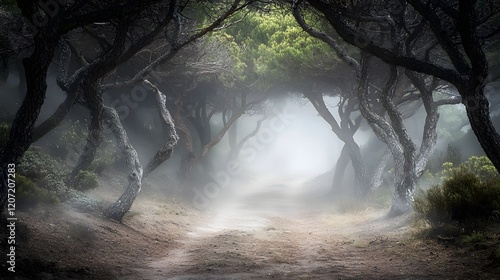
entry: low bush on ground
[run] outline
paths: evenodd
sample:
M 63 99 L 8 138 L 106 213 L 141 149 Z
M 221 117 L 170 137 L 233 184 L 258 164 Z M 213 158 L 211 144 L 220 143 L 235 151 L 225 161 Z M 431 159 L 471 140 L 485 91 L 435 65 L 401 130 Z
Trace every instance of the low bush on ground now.
M 435 237 L 445 240 L 453 240 L 456 244 L 481 249 L 493 248 L 493 250 L 498 250 L 495 244 L 500 226 L 500 177 L 489 160 L 485 157 L 473 157 L 457 167 L 448 164 L 441 173 L 442 183 L 433 186 L 417 195 L 415 199 L 414 208 L 419 221 L 423 221 L 429 225 L 422 233 L 427 237 Z
M 77 190 L 82 191 L 86 191 L 88 190 L 97 188 L 99 185 L 98 181 L 98 177 L 96 173 L 84 170 L 79 172 L 75 179 L 76 184 L 72 187 Z
M 40 203 L 51 204 L 55 204 L 59 202 L 57 196 L 50 192 L 45 189 L 41 188 L 36 184 L 24 176 L 18 174 L 15 179 L 16 181 L 16 208 L 24 209 L 38 205 Z
M 77 177 L 77 184 L 68 188 L 65 183 L 69 171 L 65 165 L 51 157 L 40 148 L 32 145 L 25 153 L 22 158 L 21 163 L 17 165 L 17 176 L 21 175 L 43 190 L 63 201 L 67 201 L 81 208 L 88 209 L 99 207 L 98 202 L 89 198 L 76 190 L 84 191 L 98 186 L 97 174 L 89 171 L 81 171 Z M 43 197 L 43 193 L 37 192 Z

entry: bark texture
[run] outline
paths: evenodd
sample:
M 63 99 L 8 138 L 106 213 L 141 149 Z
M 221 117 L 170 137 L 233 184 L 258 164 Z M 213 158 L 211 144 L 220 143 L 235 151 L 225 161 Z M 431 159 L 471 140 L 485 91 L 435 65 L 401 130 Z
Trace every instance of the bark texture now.
M 128 184 L 124 192 L 117 201 L 107 208 L 104 214 L 108 217 L 115 220 L 120 221 L 122 220 L 125 214 L 130 208 L 137 195 L 140 191 L 142 185 L 143 169 L 136 151 L 129 141 L 127 134 L 122 125 L 116 110 L 113 107 L 103 106 L 103 113 L 104 121 L 113 133 L 117 141 L 117 145 L 125 159 L 127 166 L 128 178 Z
M 145 79 L 144 84 L 154 92 L 157 101 L 158 109 L 164 126 L 168 134 L 166 143 L 152 158 L 147 164 L 144 169 L 139 160 L 137 152 L 130 143 L 126 133 L 116 112 L 113 108 L 104 106 L 103 114 L 106 123 L 114 134 L 117 141 L 117 144 L 125 158 L 128 168 L 128 184 L 124 192 L 117 201 L 108 207 L 105 211 L 106 216 L 117 221 L 121 221 L 126 213 L 131 207 L 134 201 L 141 189 L 142 181 L 155 169 L 162 163 L 170 158 L 177 143 L 179 138 L 177 134 L 173 120 L 170 113 L 167 108 L 166 104 L 167 100 L 165 95 L 154 85 Z
M 416 12 L 415 16 L 420 20 L 417 29 L 404 29 L 409 23 L 398 19 L 392 16 L 388 8 L 387 13 L 390 21 L 384 20 L 384 24 L 392 25 L 395 31 L 400 36 L 393 44 L 405 40 L 405 50 L 391 48 L 395 45 L 372 40 L 371 34 L 356 28 L 357 25 L 350 24 L 340 6 L 329 1 L 313 0 L 307 0 L 312 7 L 321 13 L 329 23 L 344 40 L 350 44 L 354 45 L 392 65 L 401 66 L 413 71 L 427 74 L 449 82 L 456 87 L 462 98 L 472 128 L 482 148 L 497 170 L 500 172 L 500 136 L 491 122 L 488 99 L 484 96 L 484 88 L 488 74 L 488 62 L 485 55 L 483 43 L 486 38 L 495 34 L 498 30 L 487 32 L 487 36 L 480 37 L 477 30 L 485 25 L 481 20 L 487 21 L 496 17 L 499 12 L 495 9 L 478 19 L 479 7 L 478 1 L 464 0 L 458 0 L 447 3 L 440 1 L 409 0 L 402 4 L 405 11 L 411 8 Z M 435 62 L 429 55 L 438 45 L 452 65 L 446 66 Z M 414 44 L 419 35 L 430 37 L 437 43 L 425 46 Z M 457 22 L 451 26 L 449 22 Z M 460 37 L 454 35 L 458 33 Z

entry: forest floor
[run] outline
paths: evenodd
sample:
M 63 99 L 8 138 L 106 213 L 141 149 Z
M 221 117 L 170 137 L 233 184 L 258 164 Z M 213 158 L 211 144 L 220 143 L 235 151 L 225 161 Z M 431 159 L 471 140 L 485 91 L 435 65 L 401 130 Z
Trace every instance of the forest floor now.
M 381 219 L 383 211 L 337 214 L 326 211 L 321 207 L 269 209 L 257 209 L 254 202 L 241 201 L 220 209 L 206 212 L 199 212 L 178 201 L 147 192 L 142 193 L 121 224 L 103 218 L 97 213 L 84 213 L 65 204 L 53 206 L 38 206 L 31 210 L 18 213 L 16 274 L 8 273 L 0 279 L 207 279 L 498 279 L 500 268 L 488 266 L 490 250 L 464 248 L 438 241 L 415 238 L 415 229 L 411 224 L 411 217 L 407 216 L 388 220 Z M 105 200 L 112 200 L 119 192 L 115 190 L 107 194 L 95 193 Z M 2 273 L 5 273 L 5 264 L 2 260 Z

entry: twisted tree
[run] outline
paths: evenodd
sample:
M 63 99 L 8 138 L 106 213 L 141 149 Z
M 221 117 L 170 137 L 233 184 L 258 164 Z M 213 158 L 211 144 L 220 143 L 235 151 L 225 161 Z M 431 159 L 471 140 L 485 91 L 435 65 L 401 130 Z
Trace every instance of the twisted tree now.
M 430 1 L 416 0 L 400 1 L 396 0 L 383 3 L 376 1 L 362 2 L 309 0 L 305 2 L 322 16 L 343 40 L 390 64 L 404 67 L 410 70 L 437 77 L 454 85 L 461 97 L 472 128 L 481 146 L 498 171 L 500 171 L 500 136 L 491 121 L 488 101 L 484 93 L 484 88 L 488 81 L 488 61 L 485 52 L 485 42 L 496 38 L 500 30 L 498 19 L 500 8 L 498 1 L 463 0 L 445 1 Z M 396 40 L 380 40 L 380 34 L 390 29 Z
M 302 28 L 312 36 L 321 40 L 328 44 L 340 59 L 355 70 L 357 79 L 358 87 L 356 91 L 356 97 L 361 113 L 379 139 L 387 145 L 393 157 L 395 168 L 395 191 L 392 206 L 389 212 L 390 215 L 397 215 L 406 212 L 412 208 L 413 195 L 417 179 L 422 173 L 426 163 L 437 140 L 436 127 L 439 116 L 437 110 L 438 106 L 448 104 L 457 104 L 461 99 L 453 97 L 434 101 L 433 92 L 438 88 L 439 82 L 437 78 L 430 81 L 423 76 L 407 71 L 410 81 L 401 78 L 400 71 L 394 66 L 390 67 L 385 84 L 377 82 L 384 70 L 378 67 L 370 71 L 369 55 L 362 52 L 359 60 L 348 54 L 333 37 L 324 32 L 315 29 L 307 24 L 299 11 L 299 2 L 295 2 L 292 7 L 294 16 Z M 403 119 L 407 118 L 414 114 L 419 105 L 408 108 L 408 104 L 414 103 L 419 100 L 422 102 L 427 114 L 419 151 L 403 125 Z M 373 40 L 377 40 L 381 42 L 393 42 L 401 39 L 395 37 L 396 31 L 393 26 L 383 26 L 377 34 L 372 36 Z M 375 170 L 371 186 L 371 190 L 379 183 L 383 165 L 379 165 Z M 373 20 L 384 20 L 360 16 L 357 24 L 362 28 L 367 28 Z M 363 6 L 359 11 L 363 12 L 371 12 L 371 6 Z M 381 164 L 389 158 L 387 153 L 382 156 Z M 406 42 L 406 46 L 413 46 L 415 42 Z M 410 80 L 414 84 L 411 87 Z

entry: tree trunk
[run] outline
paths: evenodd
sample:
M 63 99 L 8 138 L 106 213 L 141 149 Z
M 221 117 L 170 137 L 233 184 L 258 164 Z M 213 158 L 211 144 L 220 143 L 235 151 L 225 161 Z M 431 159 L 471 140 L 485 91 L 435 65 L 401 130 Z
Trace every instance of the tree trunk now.
M 348 148 L 351 161 L 355 174 L 356 183 L 357 183 L 356 187 L 359 197 L 363 199 L 367 198 L 369 194 L 369 180 L 364 159 L 362 157 L 359 145 L 355 142 L 352 135 L 349 140 L 346 144 Z
M 45 99 L 47 86 L 46 81 L 48 68 L 52 60 L 54 53 L 54 49 L 57 41 L 50 38 L 35 37 L 35 47 L 34 51 L 30 57 L 23 60 L 25 71 L 27 91 L 22 104 L 18 111 L 12 124 L 8 139 L 1 149 L 0 158 L 0 168 L 5 171 L 8 164 L 12 163 L 17 164 L 24 153 L 28 148 L 32 141 L 32 132 L 40 111 Z M 4 209 L 7 196 L 7 185 L 4 184 L 5 180 L 0 180 L 0 209 Z
M 398 180 L 393 198 L 393 202 L 388 214 L 388 216 L 396 216 L 412 210 L 413 204 L 413 198 L 417 180 L 416 159 L 416 147 L 403 124 L 403 120 L 393 101 L 396 89 L 399 79 L 399 75 L 396 66 L 390 66 L 390 76 L 382 95 L 383 105 L 386 110 L 396 134 L 403 149 L 404 160 L 403 165 L 403 175 L 402 180 Z
M 230 128 L 228 131 L 228 140 L 230 152 L 228 154 L 228 158 L 233 158 L 232 151 L 235 151 L 237 146 L 238 130 L 238 122 L 236 121 Z M 227 121 L 226 116 L 227 113 L 225 111 L 224 116 L 224 125 Z
M 233 160 L 237 158 L 246 142 L 253 137 L 258 134 L 262 125 L 263 121 L 267 119 L 267 115 L 265 115 L 260 119 L 258 120 L 255 129 L 247 135 L 241 139 L 233 149 L 231 149 L 228 155 L 228 161 Z
M 101 78 L 96 76 L 100 74 L 98 70 L 98 73 L 94 73 L 84 81 L 82 81 L 82 85 L 86 104 L 90 112 L 91 118 L 89 126 L 89 130 L 86 144 L 82 153 L 80 156 L 76 165 L 69 176 L 67 183 L 72 184 L 79 172 L 88 168 L 93 161 L 97 152 L 97 150 L 103 139 L 102 130 L 103 126 L 102 115 L 103 106 L 102 93 L 100 90 L 100 84 Z
M 166 143 L 153 157 L 148 163 L 144 171 L 140 163 L 137 153 L 129 141 L 126 132 L 123 128 L 117 113 L 113 108 L 105 106 L 103 114 L 106 122 L 110 127 L 117 139 L 117 143 L 125 157 L 129 170 L 128 181 L 128 185 L 125 191 L 116 202 L 109 206 L 105 211 L 106 216 L 117 221 L 121 221 L 126 213 L 131 207 L 134 201 L 141 189 L 143 179 L 147 177 L 150 173 L 171 156 L 179 138 L 176 132 L 174 123 L 170 114 L 166 106 L 166 96 L 155 86 L 145 79 L 144 83 L 150 87 L 155 93 L 159 110 L 163 123 L 169 133 Z
M 336 163 L 333 179 L 333 189 L 339 190 L 339 189 L 343 188 L 344 184 L 344 179 L 345 171 L 350 161 L 349 152 L 349 151 L 345 144 L 344 144 L 339 157 Z
M 177 126 L 178 131 L 183 144 L 184 149 L 184 153 L 182 157 L 180 167 L 179 165 L 178 178 L 183 186 L 192 170 L 192 164 L 194 159 L 196 155 L 194 149 L 193 139 L 190 128 L 187 125 L 182 115 L 182 101 L 179 99 L 176 103 L 173 109 L 173 118 Z
M 77 102 L 80 97 L 80 93 L 67 93 L 67 96 L 63 102 L 58 107 L 54 114 L 52 115 L 42 123 L 34 129 L 33 134 L 32 140 L 33 144 L 59 125 L 64 119 L 69 112 L 74 106 Z
M 368 58 L 363 54 L 361 63 L 362 67 L 358 97 L 360 101 L 360 108 L 363 115 L 368 122 L 379 139 L 385 143 L 391 151 L 395 164 L 395 190 L 392 205 L 387 216 L 396 216 L 407 212 L 412 209 L 413 196 L 416 184 L 416 148 L 408 134 L 403 124 L 401 115 L 398 111 L 393 101 L 398 80 L 398 75 L 396 67 L 391 67 L 390 77 L 381 93 L 382 104 L 386 111 L 391 122 L 390 124 L 381 116 L 374 113 L 367 98 L 368 82 Z
M 473 98 L 469 97 L 463 98 L 463 102 L 465 106 L 468 118 L 472 129 L 484 151 L 500 174 L 500 136 L 496 130 L 491 120 L 490 116 L 489 103 L 483 92 L 485 88 L 479 85 L 480 89 L 468 89 L 476 93 Z M 479 90 L 479 93 L 475 92 Z
M 144 80 L 144 84 L 150 87 L 153 91 L 157 100 L 158 109 L 162 122 L 165 127 L 167 131 L 167 140 L 165 144 L 153 157 L 146 166 L 144 173 L 144 177 L 146 177 L 155 169 L 162 163 L 170 158 L 173 152 L 174 148 L 177 144 L 179 137 L 177 134 L 174 122 L 172 117 L 170 113 L 167 108 L 166 104 L 167 100 L 165 95 L 155 86 L 147 80 Z
M 118 147 L 124 156 L 128 167 L 128 184 L 124 192 L 117 201 L 107 208 L 104 213 L 107 217 L 120 222 L 127 211 L 128 211 L 140 190 L 142 185 L 143 169 L 136 151 L 130 143 L 127 135 L 122 125 L 118 115 L 115 109 L 111 107 L 103 106 L 103 114 L 104 120 L 116 137 Z
M 7 82 L 10 72 L 10 71 L 8 63 L 8 58 L 4 57 L 1 57 L 0 60 L 0 85 L 2 85 L 2 86 Z
M 390 149 L 386 149 L 386 150 L 379 161 L 373 173 L 372 177 L 370 181 L 370 193 L 372 193 L 382 185 L 382 177 L 385 170 L 388 162 L 391 157 L 391 154 Z
M 60 124 L 79 99 L 81 95 L 81 89 L 73 84 L 74 85 L 68 87 L 67 79 L 72 57 L 70 47 L 66 38 L 62 40 L 60 46 L 61 56 L 59 62 L 59 66 L 57 80 L 58 85 L 64 90 L 66 91 L 67 95 L 64 101 L 60 104 L 55 112 L 47 119 L 37 127 L 34 129 L 33 134 L 32 143 L 36 142 L 49 132 Z
M 365 198 L 368 193 L 369 185 L 365 162 L 361 155 L 360 149 L 353 137 L 355 131 L 351 131 L 350 129 L 342 129 L 339 125 L 337 121 L 325 105 L 322 95 L 310 93 L 312 94 L 304 94 L 309 100 L 323 119 L 329 124 L 332 130 L 340 140 L 344 142 L 350 158 L 354 171 L 357 185 L 356 187 L 356 191 L 361 198 Z

